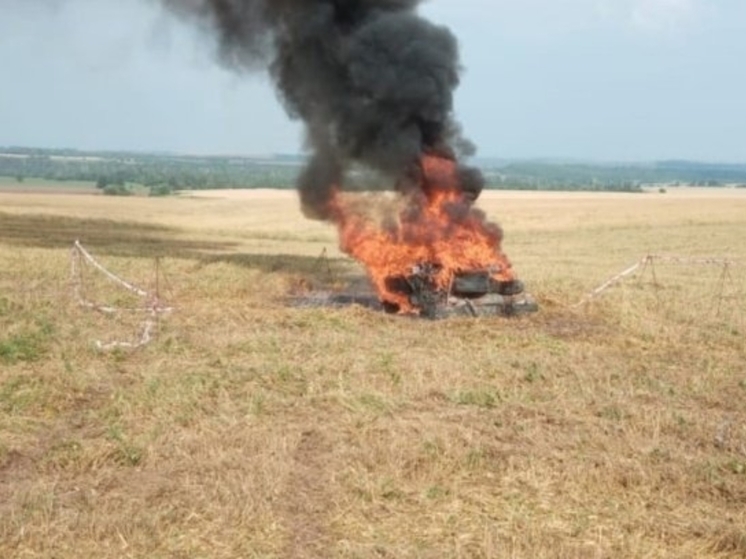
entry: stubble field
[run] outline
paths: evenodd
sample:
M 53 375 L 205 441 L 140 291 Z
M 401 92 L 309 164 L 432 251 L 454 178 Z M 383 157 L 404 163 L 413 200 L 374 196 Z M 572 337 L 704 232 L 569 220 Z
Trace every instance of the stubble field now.
M 746 557 L 746 189 L 672 189 L 644 194 L 486 193 L 479 203 L 506 231 L 505 249 L 541 310 L 528 318 L 426 321 L 380 314 L 364 308 L 294 308 L 287 299 L 301 287 L 335 288 L 363 286 L 362 271 L 337 251 L 334 228 L 302 218 L 293 193 L 265 191 L 213 193 L 206 197 L 138 198 L 0 192 L 0 557 L 207 557 L 467 558 Z M 71 280 L 71 246 L 77 238 L 107 269 L 160 295 L 175 310 L 161 317 L 154 341 L 139 350 L 97 351 L 95 341 L 137 340 L 143 318 L 127 311 L 109 317 L 81 306 L 74 293 L 109 306 L 128 307 L 136 301 L 87 265 Z M 586 305 L 575 306 L 589 290 L 648 254 L 681 256 L 678 262 L 658 260 Z M 733 263 L 701 262 L 703 257 L 729 258 Z

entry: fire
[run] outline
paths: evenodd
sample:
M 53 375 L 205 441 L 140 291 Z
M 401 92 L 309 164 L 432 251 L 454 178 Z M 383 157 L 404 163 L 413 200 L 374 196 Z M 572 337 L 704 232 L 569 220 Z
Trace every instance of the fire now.
M 370 220 L 337 192 L 331 200 L 330 213 L 339 230 L 341 248 L 363 264 L 381 300 L 396 306 L 403 313 L 415 311 L 407 295 L 391 289 L 389 279 L 408 276 L 416 266 L 431 265 L 436 269 L 433 279 L 438 289 L 448 290 L 456 273 L 471 271 L 488 271 L 496 281 L 507 282 L 515 279 L 511 264 L 501 249 L 502 231 L 498 225 L 487 221 L 483 213 L 475 209 L 460 188 L 456 163 L 449 159 L 425 154 L 420 162 L 422 171 L 421 191 L 411 196 L 404 210 L 400 212 L 394 224 L 381 225 Z

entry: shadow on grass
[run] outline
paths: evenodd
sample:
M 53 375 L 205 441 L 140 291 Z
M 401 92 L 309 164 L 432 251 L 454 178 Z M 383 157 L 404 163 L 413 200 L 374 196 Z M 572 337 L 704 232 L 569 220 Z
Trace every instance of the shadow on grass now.
M 222 254 L 204 255 L 200 260 L 202 265 L 207 265 L 219 263 L 225 263 L 248 268 L 259 269 L 265 272 L 282 272 L 332 276 L 341 273 L 343 269 L 349 268 L 349 260 L 341 258 L 329 258 L 323 255 L 315 256 L 308 256 L 285 254 L 263 254 L 236 253 L 232 254 Z
M 330 258 L 323 254 L 315 257 L 309 256 L 286 254 L 261 254 L 235 253 L 233 254 L 205 255 L 199 259 L 198 268 L 212 264 L 224 263 L 247 268 L 260 270 L 265 273 L 271 273 L 292 274 L 301 280 L 297 287 L 301 290 L 320 289 L 369 289 L 369 282 L 363 273 L 350 259 L 342 258 Z
M 325 254 L 310 256 L 286 254 L 257 254 L 231 252 L 239 246 L 235 242 L 210 242 L 177 238 L 179 229 L 157 225 L 99 219 L 86 219 L 58 216 L 34 215 L 17 215 L 0 212 L 0 244 L 19 247 L 38 248 L 70 248 L 76 239 L 96 256 L 110 256 L 140 258 L 169 257 L 195 260 L 198 267 L 221 263 L 259 270 L 266 273 L 289 273 L 302 275 L 324 284 L 336 281 L 354 281 L 360 274 L 347 258 L 328 258 Z
M 216 242 L 207 242 L 174 238 L 179 230 L 163 226 L 98 219 L 85 219 L 57 216 L 35 215 L 19 215 L 0 213 L 0 243 L 12 246 L 34 248 L 60 248 L 71 247 L 75 240 L 79 240 L 86 247 L 101 255 L 132 257 L 156 257 L 201 258 L 207 253 L 235 248 L 236 243 Z

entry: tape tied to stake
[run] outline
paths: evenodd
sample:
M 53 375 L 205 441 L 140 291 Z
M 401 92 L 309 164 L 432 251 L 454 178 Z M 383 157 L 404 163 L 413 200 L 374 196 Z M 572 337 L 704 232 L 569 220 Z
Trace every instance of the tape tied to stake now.
M 94 341 L 95 347 L 103 352 L 115 349 L 137 349 L 145 346 L 153 340 L 155 328 L 161 315 L 173 312 L 173 307 L 162 305 L 158 294 L 153 294 L 118 276 L 106 268 L 91 255 L 82 245 L 78 239 L 73 244 L 71 255 L 71 269 L 73 292 L 75 298 L 81 307 L 97 311 L 107 315 L 115 315 L 121 312 L 141 312 L 150 315 L 141 323 L 141 333 L 138 339 L 129 342 L 121 341 L 116 341 L 105 343 L 99 340 Z M 82 282 L 81 273 L 82 263 L 87 263 L 102 274 L 113 283 L 137 296 L 146 300 L 146 304 L 138 307 L 122 308 L 99 304 L 88 300 L 82 295 Z

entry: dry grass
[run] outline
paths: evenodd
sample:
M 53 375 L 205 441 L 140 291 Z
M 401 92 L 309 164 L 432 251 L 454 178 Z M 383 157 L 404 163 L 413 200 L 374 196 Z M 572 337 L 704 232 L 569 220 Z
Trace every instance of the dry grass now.
M 282 299 L 299 280 L 331 281 L 316 257 L 327 247 L 333 275 L 347 282 L 361 272 L 337 253 L 332 228 L 302 219 L 291 195 L 264 192 L 231 199 L 128 199 L 0 194 L 0 557 L 343 557 L 347 558 L 548 557 L 746 557 L 746 427 L 745 268 L 733 268 L 729 282 L 718 268 L 659 265 L 581 309 L 568 308 L 586 291 L 648 252 L 729 256 L 746 262 L 746 191 L 670 192 L 666 194 L 627 195 L 489 194 L 481 203 L 507 229 L 506 249 L 542 307 L 540 314 L 516 320 L 493 319 L 428 322 L 385 316 L 363 309 L 290 309 Z M 153 277 L 153 257 L 159 255 L 169 283 L 160 286 L 179 309 L 162 323 L 157 340 L 142 351 L 98 353 L 92 340 L 132 334 L 137 325 L 130 318 L 106 319 L 77 307 L 69 286 L 69 245 L 79 237 L 110 269 L 145 284 Z M 91 275 L 85 287 L 112 303 L 122 303 Z

